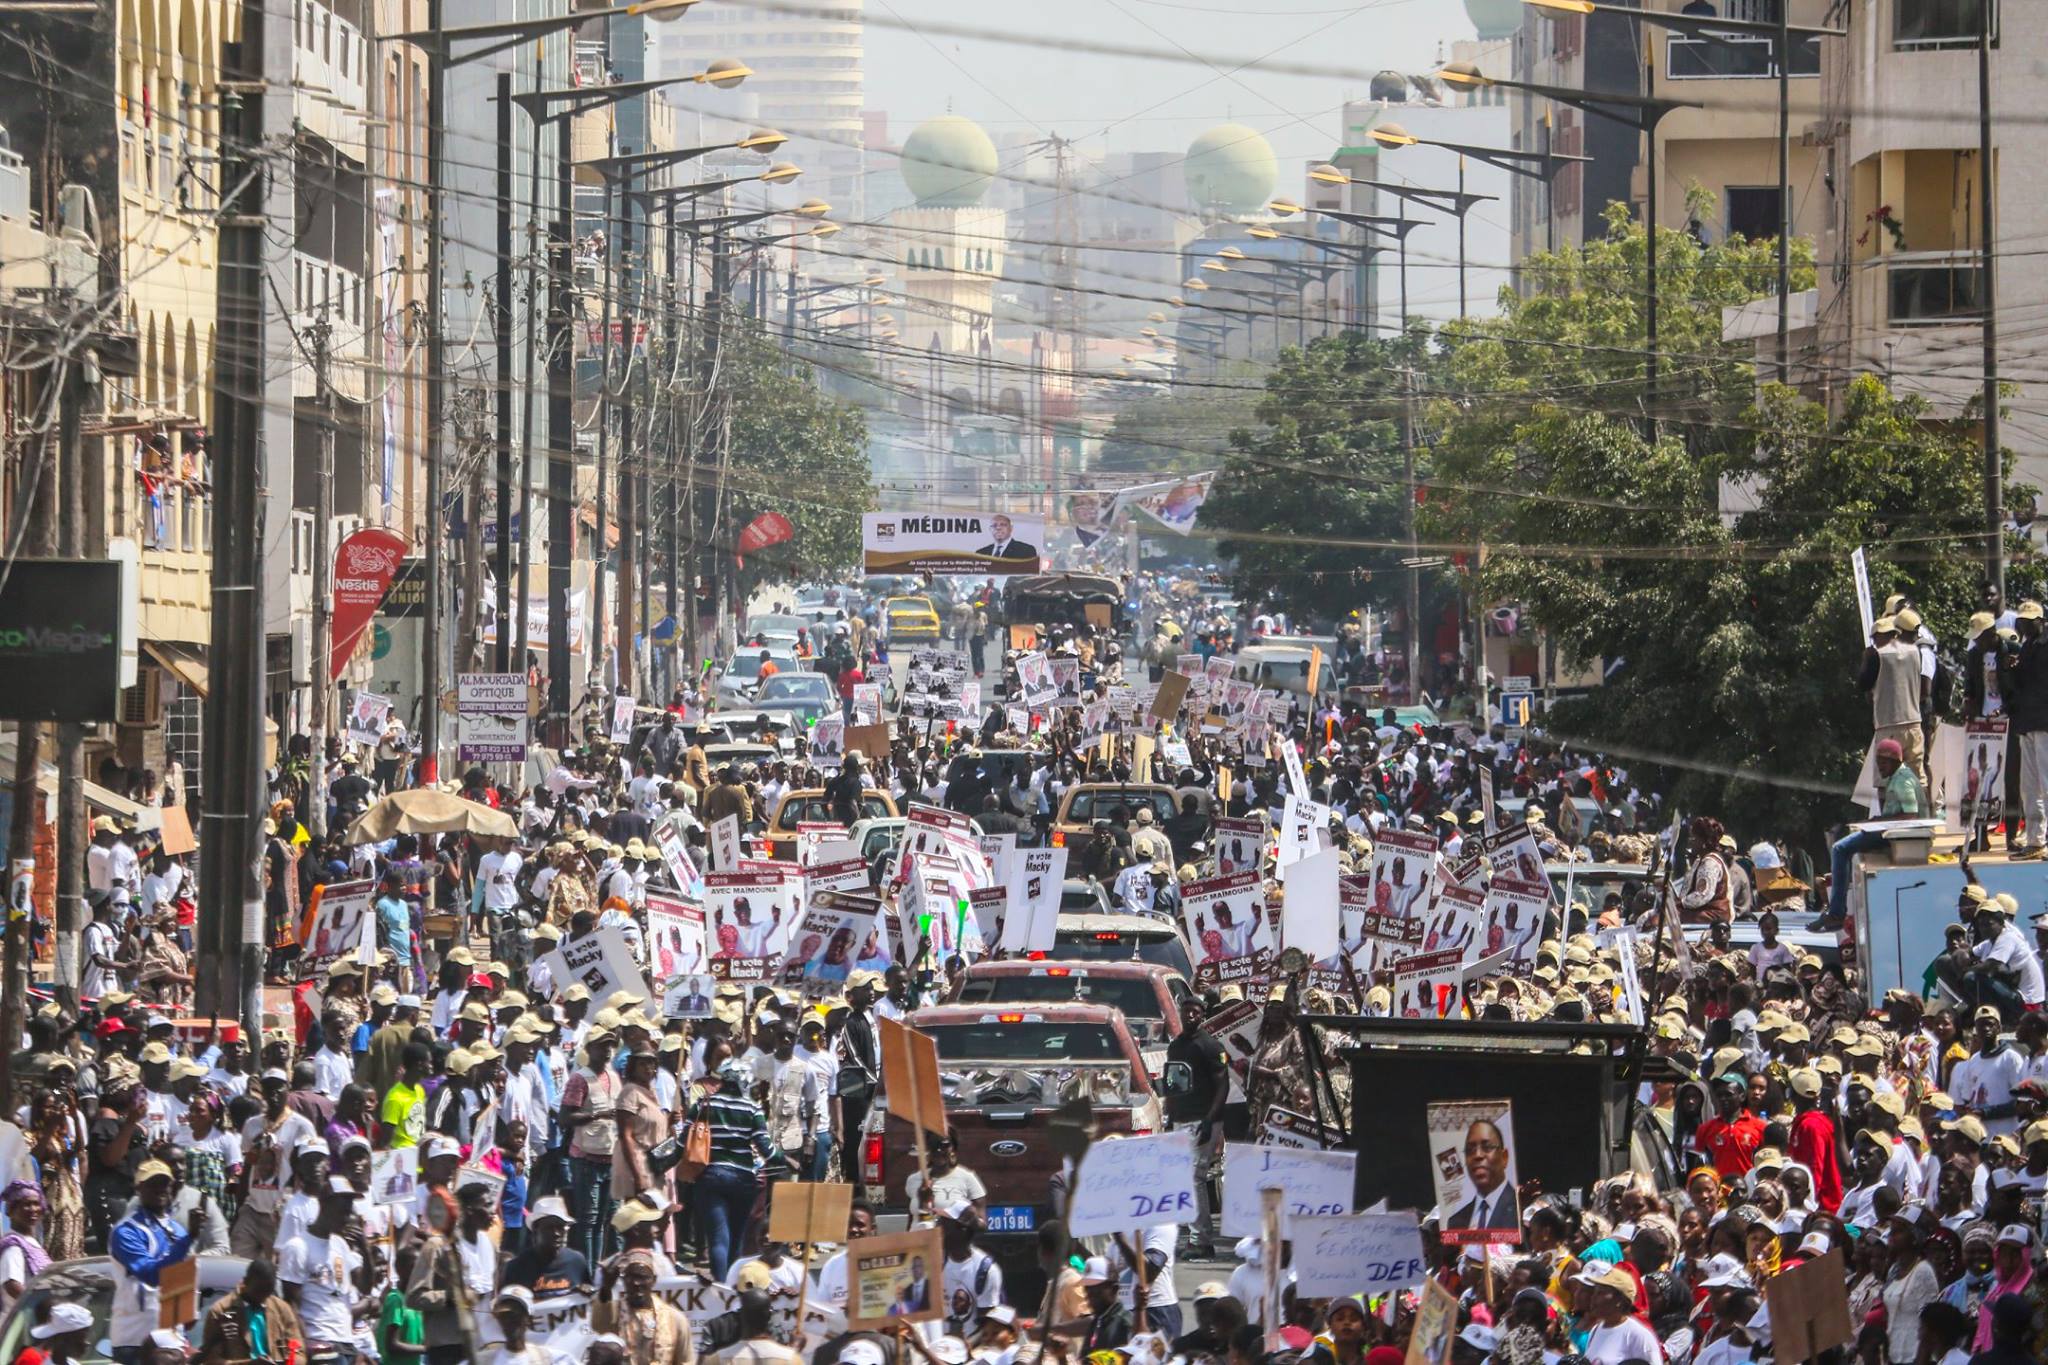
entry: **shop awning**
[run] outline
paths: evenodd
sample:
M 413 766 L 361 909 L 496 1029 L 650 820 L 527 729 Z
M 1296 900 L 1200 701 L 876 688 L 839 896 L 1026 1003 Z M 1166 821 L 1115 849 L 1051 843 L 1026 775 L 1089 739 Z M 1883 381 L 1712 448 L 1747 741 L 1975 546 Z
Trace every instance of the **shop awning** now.
M 202 697 L 208 694 L 208 667 L 195 653 L 184 647 L 166 642 L 143 640 L 142 646 L 160 666 Z

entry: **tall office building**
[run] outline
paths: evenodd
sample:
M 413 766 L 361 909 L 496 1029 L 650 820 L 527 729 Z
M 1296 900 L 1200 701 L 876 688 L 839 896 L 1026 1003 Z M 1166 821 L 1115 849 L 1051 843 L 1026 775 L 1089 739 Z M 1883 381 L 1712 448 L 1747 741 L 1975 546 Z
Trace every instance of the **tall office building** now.
M 781 155 L 803 167 L 802 195 L 831 203 L 835 219 L 850 220 L 865 217 L 862 196 L 864 116 L 862 0 L 839 0 L 833 9 L 798 14 L 736 6 L 701 6 L 681 21 L 650 28 L 649 75 L 690 76 L 718 58 L 738 58 L 756 71 L 742 85 L 723 91 L 695 85 L 674 88 L 669 99 L 681 109 L 706 115 L 710 140 L 720 140 L 714 120 L 725 120 L 728 127 L 770 127 L 792 139 Z

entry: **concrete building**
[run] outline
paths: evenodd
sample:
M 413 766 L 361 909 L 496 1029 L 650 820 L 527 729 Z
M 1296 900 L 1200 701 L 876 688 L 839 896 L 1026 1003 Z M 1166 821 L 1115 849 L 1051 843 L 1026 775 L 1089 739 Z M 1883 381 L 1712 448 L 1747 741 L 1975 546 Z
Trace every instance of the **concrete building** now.
M 790 135 L 787 155 L 804 168 L 804 195 L 828 201 L 836 214 L 852 221 L 872 216 L 863 205 L 863 170 L 865 163 L 862 0 L 836 0 L 832 9 L 801 13 L 760 10 L 745 6 L 698 5 L 683 20 L 654 26 L 645 59 L 649 76 L 689 76 L 720 57 L 742 60 L 759 72 L 742 87 L 724 92 L 693 86 L 674 97 L 685 113 L 702 113 L 739 129 L 767 126 Z
M 1652 95 L 1701 105 L 1672 112 L 1657 124 L 1659 223 L 1715 240 L 1734 234 L 1755 239 L 1776 238 L 1779 223 L 1777 75 L 1770 40 L 1735 34 L 1709 40 L 1606 14 L 1584 15 L 1514 6 L 1506 0 L 1468 0 L 1467 9 L 1482 37 L 1512 42 L 1515 79 L 1576 89 Z M 1520 92 L 1507 92 L 1513 144 L 1529 150 L 1552 149 L 1591 156 L 1592 162 L 1560 172 L 1553 199 L 1539 182 L 1517 178 L 1511 217 L 1514 260 L 1541 249 L 1551 235 L 1563 247 L 1600 235 L 1608 203 L 1628 202 L 1640 218 L 1647 204 L 1649 185 L 1642 135 L 1626 126 Z M 1814 107 L 1820 66 L 1819 43 L 1795 43 L 1788 68 L 1794 117 L 1789 171 L 1794 235 L 1816 237 L 1827 219 L 1819 153 L 1800 110 Z M 1716 0 L 1719 14 L 1742 21 L 1776 21 L 1779 0 Z M 1827 0 L 1789 0 L 1793 25 L 1824 26 L 1834 8 Z M 1699 213 L 1689 210 L 1688 193 L 1696 187 L 1711 197 Z M 1675 0 L 1642 0 L 1643 5 L 1675 13 L 1686 9 Z
M 1848 38 L 1825 44 L 1822 121 L 1831 197 L 1818 241 L 1817 358 L 1806 381 L 1822 396 L 1837 395 L 1856 374 L 1877 373 L 1897 390 L 1926 398 L 1935 418 L 1956 419 L 1982 394 L 1983 224 L 1978 116 L 1977 11 L 1972 7 L 1913 0 L 1876 0 L 1855 12 Z M 2033 116 L 2032 99 L 2048 49 L 2048 31 L 2025 23 L 2002 26 L 1991 54 L 1996 285 L 2001 373 L 2021 386 L 2007 400 L 2001 440 L 2016 453 L 2018 481 L 2048 487 L 2048 400 L 2028 380 L 2040 366 L 2034 314 L 2048 307 L 2048 274 L 2027 268 L 2032 236 L 2048 198 L 2035 169 L 2048 155 L 2048 133 Z

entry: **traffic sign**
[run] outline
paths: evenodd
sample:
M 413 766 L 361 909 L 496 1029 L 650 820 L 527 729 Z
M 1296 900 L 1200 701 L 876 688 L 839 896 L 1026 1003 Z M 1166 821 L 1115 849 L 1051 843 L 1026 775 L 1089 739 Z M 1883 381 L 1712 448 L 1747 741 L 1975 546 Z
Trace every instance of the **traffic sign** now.
M 1512 729 L 1524 729 L 1532 723 L 1534 694 L 1528 691 L 1504 691 L 1500 698 L 1501 724 Z

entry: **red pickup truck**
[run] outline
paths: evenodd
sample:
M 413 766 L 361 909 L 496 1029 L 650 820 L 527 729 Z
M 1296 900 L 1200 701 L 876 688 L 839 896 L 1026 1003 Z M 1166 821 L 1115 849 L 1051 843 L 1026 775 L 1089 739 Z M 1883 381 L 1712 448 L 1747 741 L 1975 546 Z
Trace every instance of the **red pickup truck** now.
M 1063 1164 L 1048 1138 L 1048 1120 L 1063 1103 L 1079 1094 L 1092 1099 L 1098 1134 L 1148 1134 L 1163 1127 L 1162 1099 L 1121 1010 L 1104 1004 L 953 1005 L 916 1010 L 904 1022 L 935 1039 L 946 1106 L 960 1161 L 986 1185 L 987 1233 L 980 1239 L 1019 1291 L 1035 1279 L 1035 1235 L 1038 1225 L 1055 1215 L 1051 1183 Z M 905 1178 L 918 1169 L 911 1131 L 905 1121 L 887 1116 L 879 1099 L 868 1115 L 862 1139 L 863 1180 L 880 1213 L 908 1213 Z

